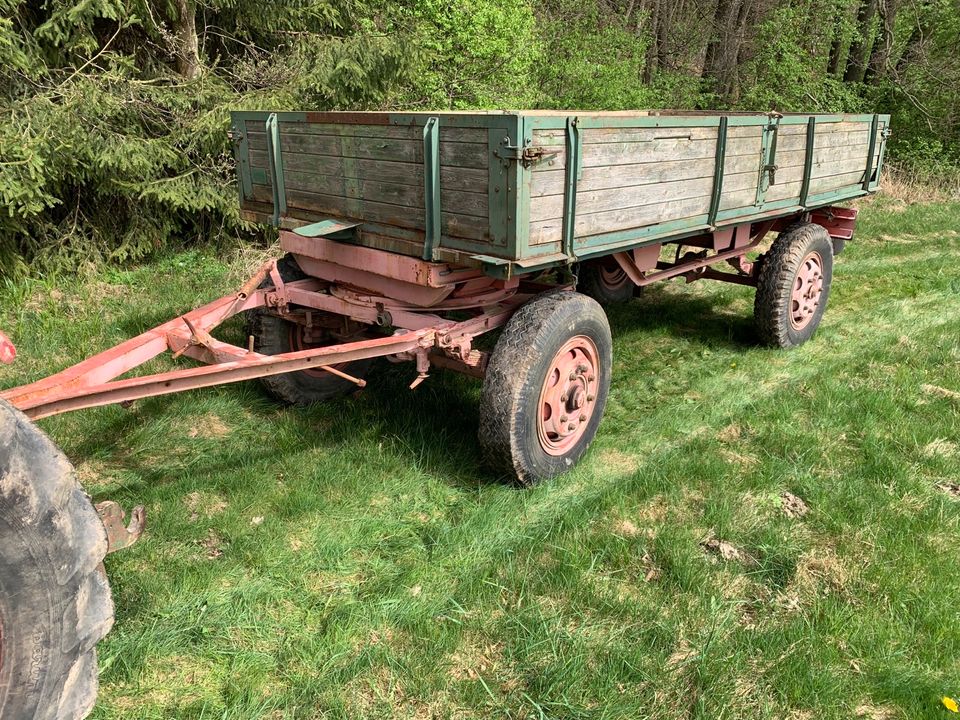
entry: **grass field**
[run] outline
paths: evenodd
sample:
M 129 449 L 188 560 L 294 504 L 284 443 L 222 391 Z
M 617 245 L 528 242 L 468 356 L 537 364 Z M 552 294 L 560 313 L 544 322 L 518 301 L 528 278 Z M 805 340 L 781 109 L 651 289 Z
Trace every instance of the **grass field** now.
M 48 419 L 40 424 L 65 449 L 93 498 L 147 504 L 150 529 L 138 545 L 106 560 L 117 606 L 117 625 L 100 647 L 101 694 L 94 718 L 779 718 L 947 718 L 940 697 L 960 695 L 960 204 L 906 205 L 882 198 L 864 207 L 856 239 L 838 259 L 830 308 L 815 341 L 788 353 L 755 347 L 750 288 L 706 283 L 666 283 L 610 313 L 616 366 L 605 421 L 585 462 L 563 478 L 525 492 L 506 486 L 484 471 L 476 443 L 478 382 L 440 373 L 409 393 L 413 367 L 378 365 L 365 391 L 340 403 L 303 409 L 279 408 L 254 384 L 236 385 Z M 199 250 L 89 279 L 38 282 L 0 290 L 0 326 L 11 330 L 21 353 L 16 365 L 0 370 L 0 388 L 39 377 L 234 288 L 240 264 Z

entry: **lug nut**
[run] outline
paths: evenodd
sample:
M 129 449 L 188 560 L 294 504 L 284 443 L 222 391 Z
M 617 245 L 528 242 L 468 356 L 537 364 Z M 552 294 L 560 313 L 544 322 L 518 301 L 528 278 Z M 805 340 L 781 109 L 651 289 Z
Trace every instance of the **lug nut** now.
M 562 394 L 560 400 L 561 398 L 561 402 L 567 402 L 568 398 L 567 394 Z
M 569 423 L 571 424 L 568 424 L 568 429 L 569 431 L 573 431 L 575 429 L 575 425 L 573 423 Z
M 580 422 L 584 422 L 587 420 L 587 416 L 585 414 L 581 414 L 579 417 Z
M 566 415 L 561 415 L 560 420 L 561 423 L 566 422 L 567 422 L 568 418 Z
M 572 382 L 576 380 L 576 374 L 574 373 L 570 373 L 568 380 Z
M 593 402 L 594 400 L 594 395 L 587 395 L 587 401 L 589 402 Z
M 594 382 L 595 378 L 594 374 L 587 377 L 589 383 L 590 382 Z

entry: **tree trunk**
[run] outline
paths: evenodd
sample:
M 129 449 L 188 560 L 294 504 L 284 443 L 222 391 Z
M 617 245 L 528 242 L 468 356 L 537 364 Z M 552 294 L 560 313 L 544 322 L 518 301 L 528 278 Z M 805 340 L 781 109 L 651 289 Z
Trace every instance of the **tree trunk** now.
M 652 81 L 653 77 L 659 66 L 659 59 L 662 53 L 661 46 L 661 31 L 660 26 L 662 22 L 660 8 L 660 0 L 652 0 L 649 12 L 649 44 L 646 51 L 643 78 L 644 82 L 649 85 Z
M 845 9 L 839 9 L 835 18 L 834 23 L 827 70 L 828 75 L 836 77 L 840 72 L 841 62 L 843 53 L 844 39 L 842 31 Z
M 722 104 L 726 104 L 737 92 L 737 59 L 739 54 L 743 0 L 719 0 L 715 11 L 713 33 L 708 46 L 704 66 L 703 77 L 712 82 L 712 89 L 718 96 Z
M 880 0 L 878 8 L 881 22 L 881 42 L 874 47 L 865 74 L 865 82 L 871 82 L 885 75 L 887 70 L 894 44 L 894 29 L 898 5 L 897 0 Z
M 863 82 L 867 64 L 874 42 L 873 21 L 877 10 L 878 0 L 861 0 L 858 12 L 857 23 L 859 36 L 852 41 L 843 80 L 847 82 Z
M 901 54 L 895 65 L 895 73 L 897 77 L 900 77 L 911 63 L 916 61 L 920 50 L 920 46 L 925 34 L 925 27 L 918 21 L 914 26 Z
M 178 43 L 176 60 L 178 73 L 188 80 L 194 80 L 201 74 L 202 68 L 199 53 L 199 43 L 195 20 L 195 7 L 194 0 L 175 0 L 177 17 L 174 23 L 174 28 Z

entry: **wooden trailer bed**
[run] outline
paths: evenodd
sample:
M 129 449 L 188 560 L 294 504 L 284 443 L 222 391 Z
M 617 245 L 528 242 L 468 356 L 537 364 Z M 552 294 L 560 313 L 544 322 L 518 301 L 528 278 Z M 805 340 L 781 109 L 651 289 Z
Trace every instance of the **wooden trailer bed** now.
M 292 228 L 319 223 L 310 232 L 367 246 L 467 266 L 482 266 L 490 275 L 509 276 L 766 218 L 789 215 L 861 196 L 877 189 L 888 133 L 889 115 L 729 114 L 683 112 L 626 112 L 515 111 L 443 113 L 234 112 L 231 129 L 239 175 L 241 210 L 246 219 Z

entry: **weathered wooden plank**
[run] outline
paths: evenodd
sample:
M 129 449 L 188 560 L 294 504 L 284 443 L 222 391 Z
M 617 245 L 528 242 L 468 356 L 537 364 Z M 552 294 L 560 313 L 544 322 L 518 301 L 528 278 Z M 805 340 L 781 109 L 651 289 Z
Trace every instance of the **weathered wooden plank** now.
M 865 143 L 861 145 L 850 145 L 838 147 L 826 147 L 820 148 L 815 145 L 813 160 L 814 167 L 819 164 L 840 160 L 859 159 L 865 167 L 868 145 Z M 795 150 L 782 152 L 778 151 L 776 157 L 776 164 L 781 168 L 800 166 L 804 165 L 805 150 Z
M 649 184 L 713 177 L 713 162 L 679 161 L 605 166 L 585 168 L 578 184 L 578 192 L 625 187 L 640 186 Z M 565 185 L 564 170 L 552 169 L 547 171 L 532 173 L 531 194 L 533 198 L 563 194 Z M 759 156 L 740 155 L 728 157 L 725 164 L 725 173 L 730 175 L 759 169 Z
M 742 155 L 726 156 L 724 163 L 724 176 L 745 172 L 752 171 L 757 178 L 762 160 L 762 154 L 758 148 L 757 152 L 746 155 Z M 701 163 L 700 166 L 705 169 L 709 168 L 710 172 L 713 172 L 714 161 Z
M 857 185 L 861 185 L 865 167 L 860 170 L 826 176 L 811 180 L 810 189 L 810 194 L 814 195 L 848 186 Z
M 866 159 L 863 157 L 852 157 L 844 159 L 840 159 L 828 162 L 823 162 L 814 164 L 811 169 L 811 178 L 816 179 L 849 172 L 858 171 L 863 172 L 866 168 Z
M 403 139 L 421 141 L 423 136 L 423 126 L 360 125 L 316 123 L 280 122 L 280 134 L 305 135 L 318 135 L 338 137 Z M 479 143 L 488 143 L 488 130 L 483 128 L 458 128 L 440 126 L 440 141 Z
M 677 161 L 682 160 L 708 160 L 712 164 L 715 157 L 716 140 L 691 140 L 664 139 L 642 142 L 617 144 L 613 143 L 600 143 L 583 146 L 582 164 L 584 168 L 605 166 Z M 759 138 L 740 138 L 727 142 L 727 156 L 759 154 L 761 147 Z M 534 166 L 534 173 L 565 168 L 565 148 L 559 147 L 550 149 L 557 155 Z
M 712 190 L 713 177 L 702 178 L 583 192 L 577 191 L 577 216 L 582 215 L 684 199 L 709 196 Z M 531 199 L 530 217 L 533 222 L 562 218 L 564 195 L 552 195 Z M 724 182 L 724 194 L 733 194 L 748 189 L 755 193 L 757 174 L 748 172 L 728 176 Z
M 368 179 L 378 179 L 386 182 L 423 186 L 423 164 L 357 159 L 345 163 L 342 158 L 307 155 L 291 155 L 283 158 L 284 172 L 293 171 L 300 173 L 339 178 Z M 487 192 L 488 174 L 487 169 L 462 168 L 449 166 L 441 166 L 441 188 L 478 192 Z M 261 151 L 251 151 L 250 155 L 251 167 L 265 169 L 268 167 L 266 152 Z
M 286 190 L 298 190 L 306 192 L 399 205 L 403 207 L 424 208 L 424 185 L 399 184 L 362 179 L 358 180 L 326 175 L 322 175 L 285 170 L 284 177 L 284 185 Z M 441 209 L 456 214 L 463 214 L 488 219 L 488 194 L 484 186 L 484 192 L 471 192 L 444 187 L 441 179 Z M 254 183 L 270 188 L 269 180 L 265 183 Z
M 831 133 L 820 136 L 815 136 L 815 148 L 829 148 L 850 145 L 864 145 L 865 151 L 869 141 L 869 130 L 862 131 Z M 802 135 L 793 135 L 779 138 L 777 148 L 778 155 L 782 152 L 790 151 L 805 150 L 806 144 L 806 133 Z
M 578 240 L 593 235 L 627 229 L 640 228 L 667 220 L 673 221 L 706 213 L 709 208 L 709 196 L 698 198 L 690 198 L 642 206 L 618 209 L 606 212 L 578 215 L 575 226 L 575 234 Z M 560 239 L 562 223 L 556 219 L 531 223 L 530 228 L 531 245 L 540 245 L 556 241 Z
M 800 202 L 800 192 L 803 188 L 803 179 L 795 180 L 780 180 L 780 172 L 778 169 L 777 174 L 777 181 L 775 185 L 771 185 L 764 196 L 764 201 L 769 203 L 790 198 L 796 198 L 798 203 Z M 725 211 L 733 208 L 724 208 Z M 801 168 L 801 174 L 803 174 L 803 168 Z
M 391 229 L 383 226 L 375 226 L 377 230 L 366 227 L 362 228 L 360 233 L 362 246 L 417 256 L 422 255 L 424 235 L 423 231 L 405 228 L 396 230 L 403 236 L 389 234 Z M 481 267 L 481 263 L 473 258 L 474 251 L 466 251 L 448 247 L 437 247 L 437 261 L 472 267 Z M 305 224 L 325 220 L 327 215 L 292 207 L 286 219 L 282 220 L 281 227 L 292 230 Z M 269 224 L 272 212 L 272 204 L 249 201 L 244 202 L 241 214 L 245 219 L 262 224 Z M 503 256 L 503 249 L 491 246 L 489 254 Z
M 826 122 L 818 123 L 816 127 L 816 135 L 820 136 L 838 132 L 853 132 L 866 130 L 869 131 L 871 123 L 867 121 L 861 122 L 843 121 L 841 122 Z M 806 135 L 806 124 L 781 125 L 778 130 L 779 137 L 782 138 L 793 135 Z
M 575 226 L 575 232 L 578 239 L 594 235 L 621 230 L 645 227 L 660 222 L 675 221 L 707 213 L 709 207 L 710 195 L 704 197 L 679 199 L 642 206 L 622 208 L 610 211 L 578 215 Z M 530 223 L 531 244 L 540 245 L 558 241 L 561 236 L 562 223 L 558 218 Z M 734 202 L 751 202 L 756 193 L 754 189 L 729 194 Z
M 344 157 L 419 163 L 423 162 L 423 140 L 414 140 L 387 138 L 339 137 L 324 135 L 292 134 L 280 134 L 280 140 L 285 162 L 288 155 L 305 154 L 333 157 Z M 440 144 L 440 165 L 474 168 L 486 168 L 488 164 L 488 144 L 453 142 Z M 266 151 L 266 134 L 249 133 L 248 138 L 251 150 Z
M 711 140 L 715 142 L 718 131 L 717 127 L 659 128 L 587 128 L 580 131 L 583 144 L 647 142 L 655 140 L 683 139 L 692 140 Z M 565 145 L 567 131 L 560 129 L 535 130 L 532 137 L 532 145 L 537 146 L 552 147 Z M 741 126 L 728 129 L 727 139 L 752 138 L 759 138 L 761 134 L 761 126 Z
M 358 199 L 341 197 L 288 189 L 286 194 L 288 207 L 331 216 L 355 219 L 412 229 L 421 230 L 425 229 L 424 208 L 407 207 Z M 446 212 L 442 212 L 442 229 L 446 234 L 475 240 L 485 241 L 489 239 L 487 219 Z M 261 185 L 254 185 L 253 190 L 253 200 L 260 202 L 273 202 L 270 189 Z

